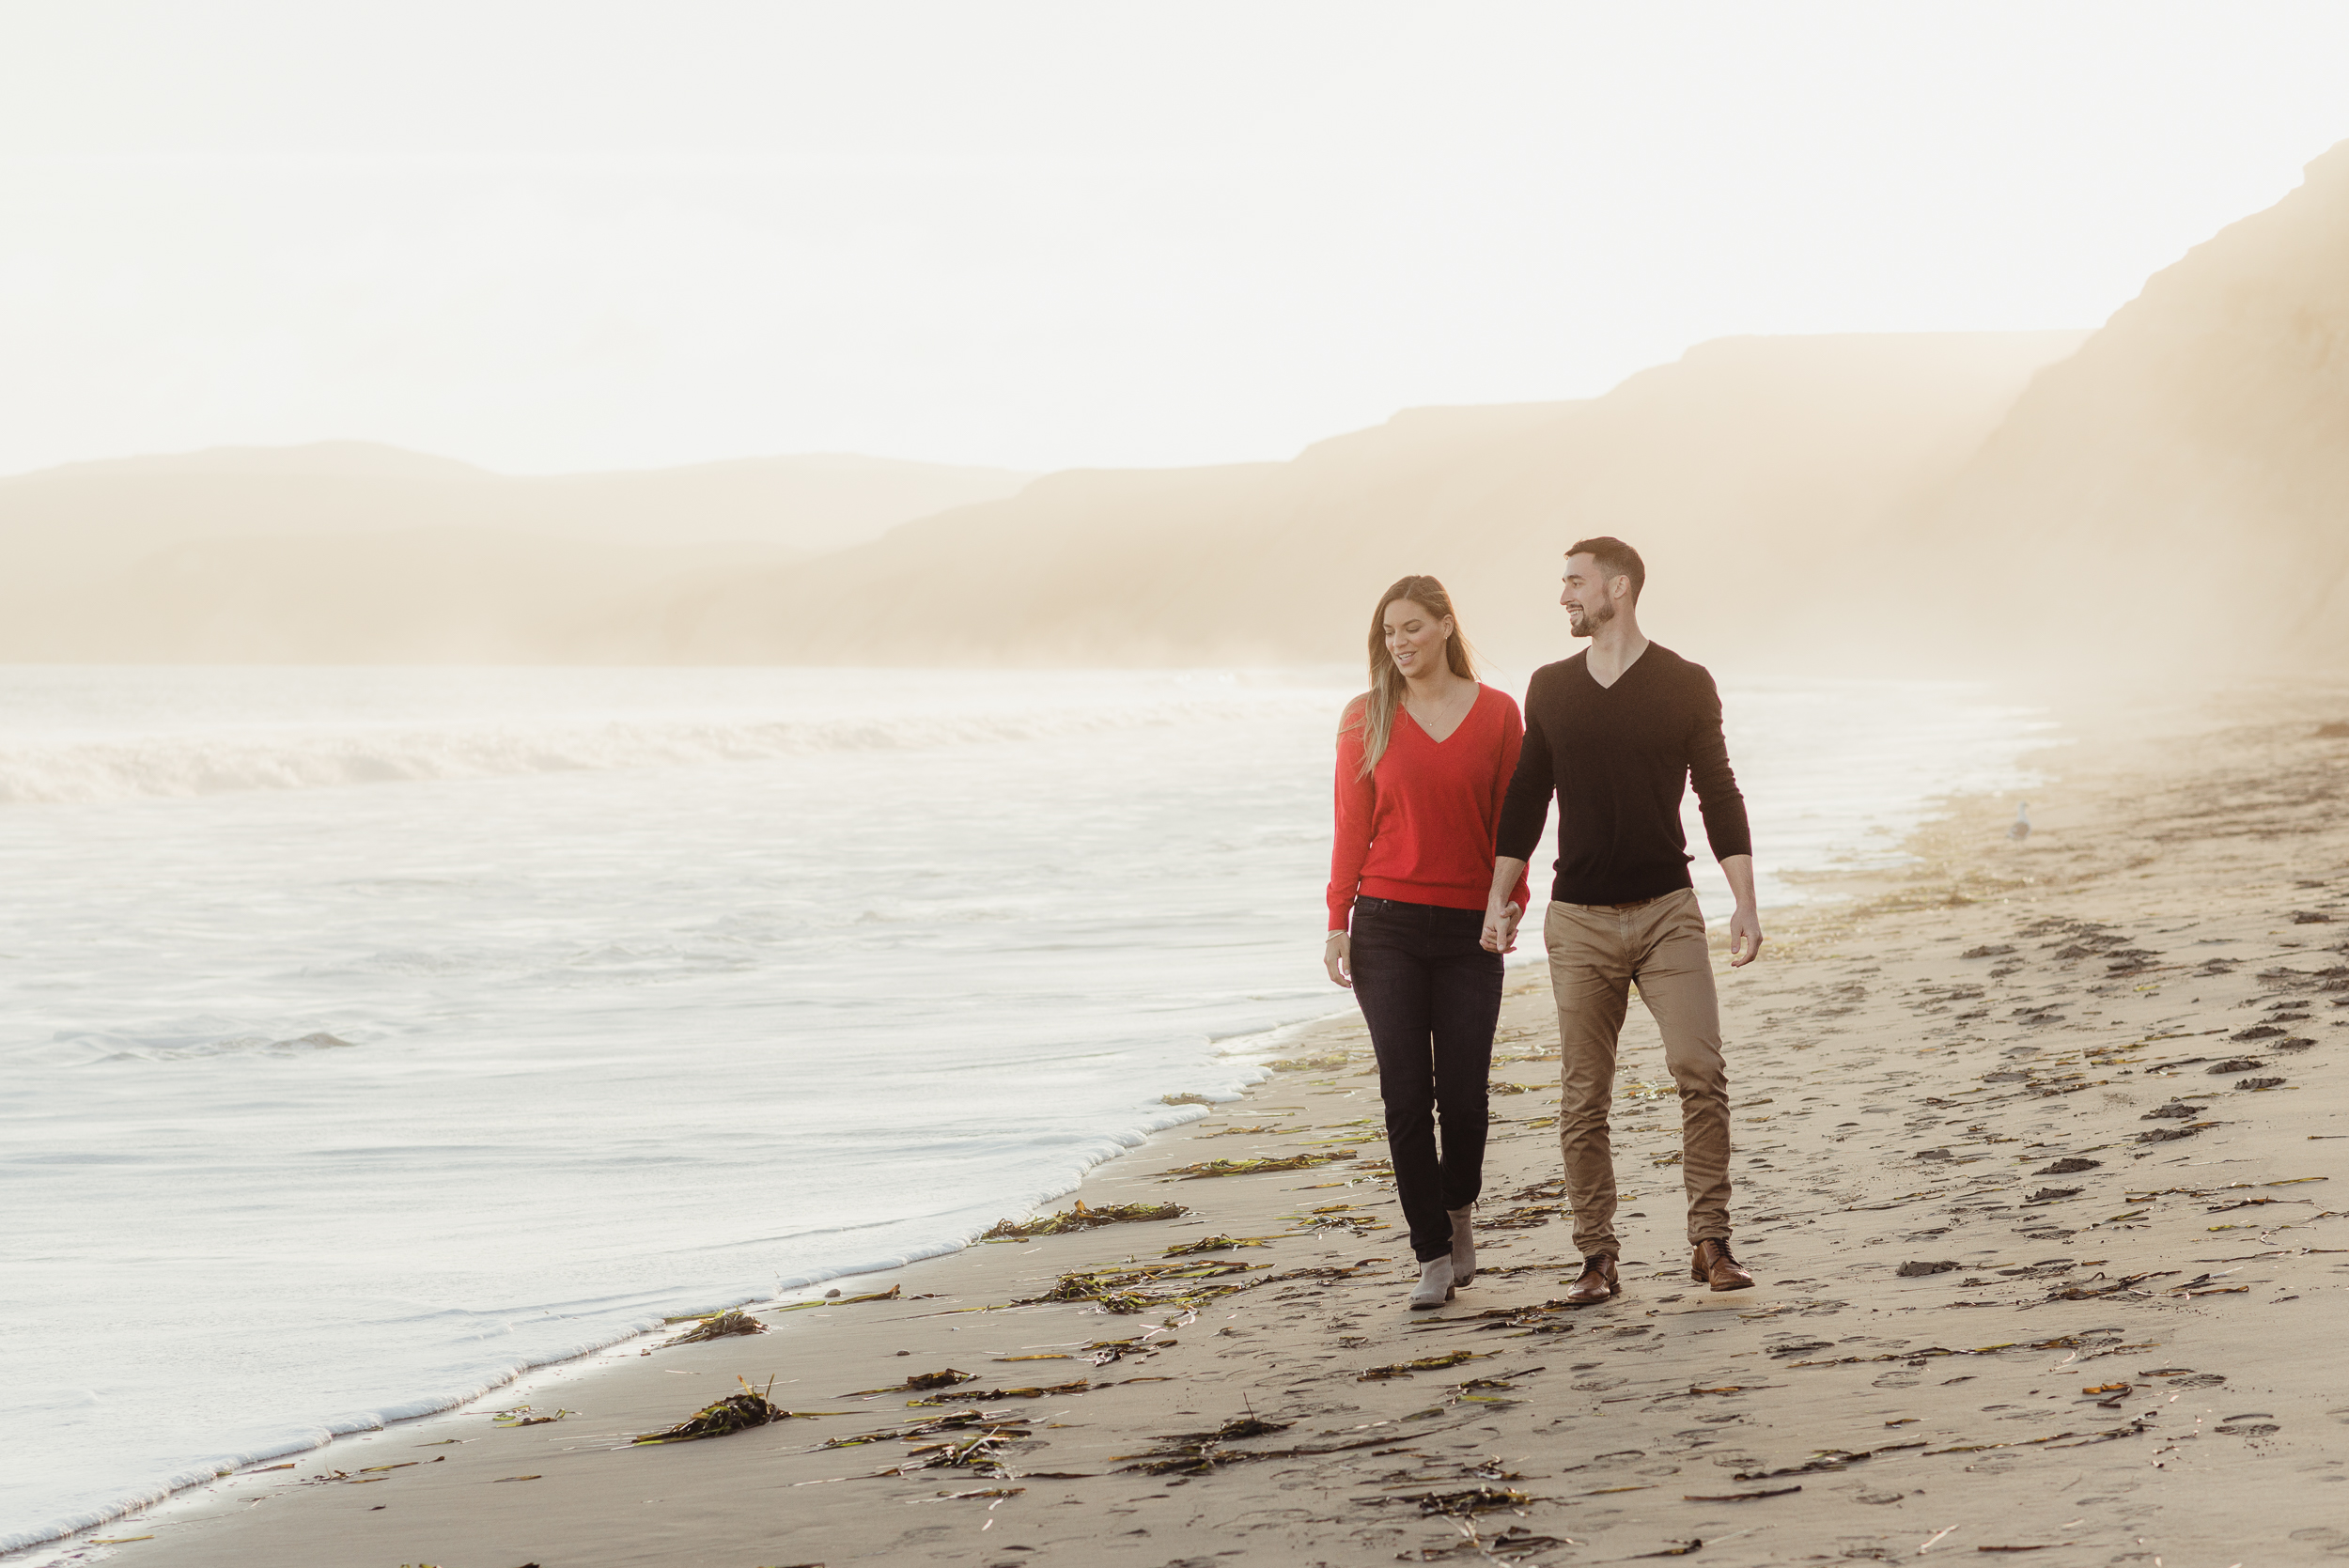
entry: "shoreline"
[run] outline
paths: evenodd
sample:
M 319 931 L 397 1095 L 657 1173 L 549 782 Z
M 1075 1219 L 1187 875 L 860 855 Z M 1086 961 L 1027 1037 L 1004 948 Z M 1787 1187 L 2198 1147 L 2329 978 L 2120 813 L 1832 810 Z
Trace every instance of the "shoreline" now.
M 2259 719 L 2179 719 L 2167 735 L 2098 735 L 2068 747 L 2025 845 L 2007 845 L 2003 811 L 1962 800 L 1914 836 L 1916 865 L 1854 877 L 1849 905 L 1779 913 L 1766 962 L 1722 982 L 1739 1137 L 1738 1246 L 1763 1288 L 1718 1297 L 1687 1286 L 1668 1117 L 1651 1116 L 1654 1031 L 1632 1010 L 1617 1116 L 1627 1293 L 1601 1308 L 1549 1308 L 1573 1268 L 1538 1093 L 1556 1079 L 1541 966 L 1512 972 L 1497 1056 L 1497 1124 L 1479 1222 L 1487 1270 L 1441 1313 L 1404 1313 L 1399 1223 L 1370 1168 L 1384 1151 L 1356 1020 L 1297 1025 L 1293 1052 L 1347 1061 L 1273 1078 L 1087 1172 L 1073 1195 L 1086 1203 L 1184 1202 L 1186 1217 L 958 1250 L 900 1266 L 832 1304 L 760 1307 L 769 1333 L 647 1352 L 639 1339 L 530 1373 L 469 1405 L 334 1444 L 348 1453 L 178 1496 L 122 1534 L 153 1536 L 106 1553 L 126 1561 L 299 1563 L 347 1539 L 345 1560 L 434 1563 L 931 1560 L 1212 1561 L 1611 1560 L 1698 1539 L 1738 1560 L 1912 1554 L 1939 1529 L 1952 1548 L 2030 1546 L 2061 1562 L 2231 1549 L 2329 1524 L 2320 1484 L 2342 1477 L 2323 1393 L 2285 1382 L 2290 1346 L 2349 1328 L 2338 1288 L 2317 1281 L 2349 1234 L 2309 1193 L 2349 1179 L 2317 1128 L 2344 1097 L 2325 1070 L 2349 1038 L 2317 975 L 2349 947 L 2349 806 L 2335 778 L 2348 760 L 2304 733 L 2349 710 L 2349 692 L 2263 693 Z M 730 1386 L 774 1373 L 776 1403 L 814 1413 L 704 1443 L 629 1448 Z M 2313 1040 L 2219 1081 L 2186 1057 L 2299 999 L 2314 1003 L 2277 1041 Z M 988 1464 L 907 1469 L 907 1425 L 969 1411 L 947 1434 L 999 1434 Z M 1208 1443 L 1168 1481 L 1119 1466 L 1252 1412 L 1287 1430 Z M 1181 1182 L 1168 1168 L 1219 1157 L 1331 1156 L 1314 1169 Z M 980 1392 L 917 1408 L 872 1387 L 951 1367 Z M 1170 1280 L 1163 1250 L 1220 1234 L 1261 1243 L 1187 1256 L 1248 1271 Z M 528 1429 L 489 1421 L 484 1406 L 571 1398 L 586 1408 Z M 1145 1312 L 1039 1296 L 1104 1273 Z M 1470 1361 L 1367 1376 L 1465 1347 Z M 1772 1121 L 1821 1116 L 1791 1149 Z M 2153 1120 L 2160 1096 L 2210 1112 Z M 1929 1228 L 1876 1236 L 1887 1212 Z M 2045 1517 L 2048 1491 L 2087 1499 Z
M 406 1403 L 418 1407 L 395 1414 L 398 1405 L 319 1421 L 326 1435 L 314 1440 L 295 1440 L 232 1461 L 224 1455 L 192 1461 L 189 1467 L 142 1497 L 117 1504 L 97 1505 L 80 1523 L 61 1528 L 35 1527 L 44 1532 L 16 1545 L 0 1545 L 0 1564 L 23 1564 L 36 1568 L 70 1545 L 74 1537 L 105 1532 L 122 1521 L 185 1501 L 190 1495 L 231 1475 L 257 1473 L 259 1467 L 283 1468 L 276 1462 L 321 1453 L 339 1443 L 391 1432 L 491 1401 L 554 1369 L 582 1365 L 622 1347 L 662 1339 L 677 1331 L 674 1326 L 733 1311 L 786 1310 L 821 1299 L 805 1294 L 833 1281 L 888 1274 L 967 1250 L 982 1239 L 975 1234 L 959 1240 L 934 1243 L 891 1263 L 858 1263 L 786 1281 L 777 1294 L 713 1298 L 707 1310 L 650 1318 L 610 1336 L 529 1361 L 465 1394 L 425 1394 Z M 1038 1200 L 1040 1207 L 1078 1193 L 1096 1170 L 1201 1118 L 1178 1116 L 1164 1126 L 1135 1130 L 1131 1143 L 1119 1133 L 1102 1134 L 1103 1141 L 1119 1145 L 1086 1167 L 1067 1188 Z M 1327 1020 L 1317 1018 L 1237 1036 L 1244 1039 L 1293 1033 L 1303 1037 Z
M 52 1529 L 17 1545 L 0 1545 L 0 1562 L 37 1568 L 49 1560 L 64 1560 L 76 1537 L 105 1533 L 123 1521 L 185 1502 L 192 1494 L 232 1475 L 255 1473 L 290 1458 L 300 1465 L 341 1443 L 393 1432 L 500 1399 L 551 1371 L 587 1364 L 618 1349 L 661 1340 L 677 1331 L 674 1326 L 730 1311 L 787 1311 L 823 1298 L 807 1294 L 832 1282 L 889 1275 L 984 1244 L 974 1234 L 957 1240 L 930 1243 L 900 1259 L 819 1269 L 785 1281 L 777 1294 L 711 1298 L 702 1311 L 653 1318 L 606 1338 L 532 1360 L 466 1394 L 427 1394 L 406 1403 L 423 1407 L 394 1415 L 381 1409 L 320 1421 L 325 1436 L 314 1440 L 292 1440 L 231 1462 L 226 1455 L 195 1460 L 178 1477 L 135 1499 L 96 1507 L 78 1524 Z M 1100 1134 L 1100 1141 L 1114 1145 L 1082 1169 L 1067 1187 L 1036 1199 L 1037 1210 L 1080 1194 L 1097 1171 L 1246 1097 L 1276 1076 L 1268 1066 L 1230 1100 L 1204 1102 L 1173 1093 L 1161 1097 L 1159 1112 L 1137 1119 L 1145 1124 L 1172 1112 L 1164 1124 Z M 1304 1042 L 1348 1015 L 1334 1012 L 1224 1038 L 1229 1041 L 1264 1040 L 1268 1051 Z
M 182 1502 L 192 1494 L 232 1475 L 259 1473 L 257 1467 L 290 1459 L 299 1464 L 339 1444 L 494 1402 L 552 1369 L 583 1364 L 622 1347 L 662 1340 L 676 1331 L 673 1326 L 729 1311 L 784 1311 L 822 1298 L 806 1295 L 820 1285 L 892 1273 L 982 1245 L 983 1237 L 975 1234 L 955 1241 L 935 1243 L 894 1262 L 854 1264 L 787 1280 L 776 1295 L 711 1298 L 706 1312 L 662 1316 L 602 1340 L 537 1358 L 467 1394 L 420 1396 L 409 1404 L 424 1407 L 397 1415 L 378 1410 L 334 1420 L 323 1437 L 259 1451 L 231 1463 L 226 1455 L 194 1461 L 181 1475 L 142 1497 L 90 1512 L 81 1523 L 50 1530 L 15 1545 L 0 1545 L 0 1563 L 37 1568 L 63 1557 L 75 1537 L 106 1533 L 120 1522 Z M 1087 1166 L 1066 1188 L 1037 1198 L 1036 1211 L 1080 1195 L 1096 1172 L 1251 1095 L 1278 1076 L 1267 1065 L 1264 1076 L 1247 1083 L 1232 1100 L 1199 1102 L 1173 1094 L 1161 1099 L 1173 1110 L 1196 1107 L 1201 1114 L 1134 1131 L 1130 1143 L 1121 1133 L 1103 1134 L 1104 1141 L 1119 1146 Z M 1310 1052 L 1317 1036 L 1355 1015 L 1336 1012 L 1206 1042 L 1213 1048 L 1228 1041 L 1264 1040 L 1264 1051 L 1294 1048 Z
M 181 1505 L 222 1480 L 282 1469 L 288 1459 L 299 1468 L 338 1445 L 505 1401 L 544 1374 L 588 1365 L 621 1349 L 660 1343 L 677 1331 L 677 1326 L 730 1311 L 778 1312 L 804 1309 L 824 1298 L 805 1294 L 832 1282 L 889 1275 L 988 1244 L 980 1234 L 940 1244 L 895 1262 L 854 1265 L 788 1281 L 777 1295 L 714 1301 L 708 1312 L 667 1316 L 598 1342 L 535 1360 L 468 1394 L 424 1396 L 430 1407 L 397 1416 L 373 1412 L 337 1425 L 319 1440 L 288 1444 L 232 1463 L 202 1460 L 152 1494 L 94 1514 L 83 1522 L 0 1550 L 0 1562 L 43 1568 L 48 1562 L 76 1560 L 76 1538 L 108 1534 L 123 1522 Z M 1197 1104 L 1201 1114 L 1140 1131 L 1131 1144 L 1114 1133 L 1106 1137 L 1122 1146 L 1087 1167 L 1066 1189 L 1041 1197 L 1034 1207 L 1039 1214 L 1064 1200 L 1077 1200 L 1102 1167 L 1148 1149 L 1152 1142 L 1245 1101 L 1280 1079 L 1272 1065 L 1262 1063 L 1265 1075 L 1250 1082 L 1233 1099 Z M 1293 1049 L 1305 1056 L 1324 1048 L 1323 1039 L 1341 1040 L 1359 1015 L 1347 1009 L 1226 1038 L 1267 1041 L 1261 1050 Z M 1175 1109 L 1198 1103 L 1170 1094 Z

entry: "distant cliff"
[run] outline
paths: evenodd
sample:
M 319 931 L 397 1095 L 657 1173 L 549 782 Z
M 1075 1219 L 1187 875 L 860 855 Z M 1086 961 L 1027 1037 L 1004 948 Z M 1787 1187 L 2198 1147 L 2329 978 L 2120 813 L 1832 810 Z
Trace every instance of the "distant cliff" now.
M 2125 669 L 2260 669 L 2349 666 L 2349 142 L 2310 163 L 2304 184 L 2274 207 L 2231 225 L 2156 275 L 2075 355 L 2037 377 L 1978 455 L 1922 515 L 1917 532 L 1952 597 L 1940 608 L 1942 645 L 1972 644 L 1995 663 L 2022 666 L 2058 657 Z
M 910 519 L 1015 492 L 1030 475 L 841 455 L 748 459 L 663 470 L 541 477 L 498 475 L 457 461 L 360 442 L 284 448 L 231 449 L 76 464 L 0 480 L 0 660 L 283 661 L 524 660 L 576 658 L 582 636 L 680 575 L 752 564 L 766 567 L 855 545 Z
M 1589 401 L 1408 411 L 1382 426 L 1316 444 L 1289 462 L 1164 472 L 1073 472 L 1046 476 L 1014 497 L 910 523 L 871 543 L 786 569 L 707 575 L 683 583 L 614 637 L 613 657 L 724 661 L 1180 663 L 1359 661 L 1377 593 L 1399 575 L 1432 571 L 1451 586 L 1473 639 L 1519 668 L 1568 648 L 1555 599 L 1562 549 L 1580 534 L 1613 533 L 1636 542 L 1651 562 L 1646 618 L 1657 635 L 1693 654 L 1738 649 L 1796 668 L 1835 640 L 1825 583 L 1964 465 L 2035 370 L 2077 348 L 2080 333 L 1732 338 L 1712 342 Z

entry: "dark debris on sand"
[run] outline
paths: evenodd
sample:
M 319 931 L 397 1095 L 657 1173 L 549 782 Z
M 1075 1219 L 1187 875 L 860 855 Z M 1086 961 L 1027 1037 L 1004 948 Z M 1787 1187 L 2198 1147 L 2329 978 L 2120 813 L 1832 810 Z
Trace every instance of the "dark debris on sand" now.
M 1333 1162 L 1356 1159 L 1358 1151 L 1347 1149 L 1283 1157 L 1264 1157 L 1237 1159 L 1221 1158 L 1174 1168 L 1162 1174 L 1167 1179 L 1194 1180 L 1245 1174 L 1311 1170 Z
M 691 1441 L 725 1435 L 784 1420 L 796 1419 L 807 1414 L 786 1410 L 773 1405 L 767 1396 L 772 1386 L 771 1379 L 765 1389 L 754 1389 L 743 1380 L 740 1391 L 715 1402 L 672 1428 L 633 1437 L 631 1443 L 638 1446 Z
M 770 1331 L 767 1324 L 737 1309 L 703 1316 L 694 1327 L 666 1340 L 665 1346 L 705 1342 L 731 1336 L 761 1334 Z
M 1024 1221 L 1002 1220 L 982 1234 L 981 1240 L 1013 1240 L 1081 1232 L 1107 1225 L 1177 1219 L 1190 1212 L 1184 1205 L 1173 1203 L 1131 1203 L 1090 1207 L 1080 1199 L 1069 1210 Z
M 1071 1382 L 1054 1385 L 982 1390 L 957 1389 L 950 1394 L 940 1394 L 907 1402 L 910 1407 L 931 1406 L 970 1402 L 989 1402 L 1012 1399 L 1034 1399 L 1079 1394 L 1090 1391 L 1090 1380 L 1079 1379 Z
M 912 1374 L 900 1383 L 874 1389 L 857 1390 L 836 1397 L 847 1398 L 860 1398 L 893 1392 L 916 1392 L 941 1389 L 975 1380 L 978 1375 L 949 1367 L 936 1372 Z

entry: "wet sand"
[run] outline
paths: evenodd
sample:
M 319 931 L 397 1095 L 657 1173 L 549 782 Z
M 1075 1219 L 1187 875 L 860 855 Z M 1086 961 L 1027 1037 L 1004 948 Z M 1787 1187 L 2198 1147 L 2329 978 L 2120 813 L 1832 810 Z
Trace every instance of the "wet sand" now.
M 2253 1564 L 2349 1556 L 2349 1230 L 2341 1056 L 2349 1050 L 2349 738 L 2318 738 L 2320 722 L 2349 720 L 2349 691 L 2301 690 L 2168 711 L 2104 712 L 2081 742 L 2050 756 L 2028 840 L 2008 838 L 2013 801 L 1965 800 L 1913 843 L 1921 862 L 1835 910 L 1778 919 L 1765 962 L 1722 977 L 1737 1137 L 1737 1248 L 1761 1287 L 1719 1296 L 1689 1281 L 1672 1107 L 1653 1028 L 1635 1006 L 1617 1091 L 1625 1296 L 1585 1310 L 1559 1304 L 1576 1265 L 1557 1185 L 1555 1031 L 1539 966 L 1517 976 L 1502 1017 L 1478 1279 L 1440 1313 L 1406 1312 L 1408 1256 L 1381 1168 L 1378 1103 L 1359 1026 L 1331 1025 L 1256 1093 L 1094 1173 L 1084 1204 L 1187 1204 L 1184 1217 L 1002 1243 L 847 1282 L 832 1303 L 758 1312 L 769 1332 L 645 1352 L 635 1344 L 537 1374 L 470 1408 L 335 1444 L 100 1529 L 86 1558 L 139 1565 L 728 1565 L 1578 1563 L 1691 1556 L 1724 1564 L 2024 1554 L 2037 1563 Z M 703 1442 L 630 1446 L 736 1389 L 742 1376 L 795 1417 Z M 1183 1179 L 1203 1161 L 1316 1158 L 1287 1172 Z M 926 1394 L 908 1380 L 947 1373 L 970 1377 Z M 1221 1236 L 1262 1243 L 1167 1257 Z

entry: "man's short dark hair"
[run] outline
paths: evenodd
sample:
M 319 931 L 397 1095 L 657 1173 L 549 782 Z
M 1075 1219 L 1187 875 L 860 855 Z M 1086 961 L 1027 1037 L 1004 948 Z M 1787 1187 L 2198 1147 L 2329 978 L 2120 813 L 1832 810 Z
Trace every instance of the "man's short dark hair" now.
M 1604 579 L 1610 580 L 1618 576 L 1629 577 L 1632 601 L 1636 604 L 1643 588 L 1645 577 L 1644 564 L 1637 551 L 1620 539 L 1604 536 L 1579 540 L 1569 547 L 1566 554 L 1588 553 L 1593 555 Z

